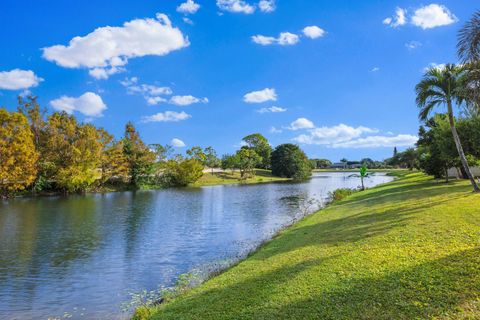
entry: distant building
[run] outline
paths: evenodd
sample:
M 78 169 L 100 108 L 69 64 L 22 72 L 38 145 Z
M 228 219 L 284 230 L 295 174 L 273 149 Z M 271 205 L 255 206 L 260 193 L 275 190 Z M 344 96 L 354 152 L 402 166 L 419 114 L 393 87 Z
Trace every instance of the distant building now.
M 332 169 L 346 169 L 348 168 L 348 164 L 345 162 L 337 162 L 339 163 L 334 163 L 329 167 Z

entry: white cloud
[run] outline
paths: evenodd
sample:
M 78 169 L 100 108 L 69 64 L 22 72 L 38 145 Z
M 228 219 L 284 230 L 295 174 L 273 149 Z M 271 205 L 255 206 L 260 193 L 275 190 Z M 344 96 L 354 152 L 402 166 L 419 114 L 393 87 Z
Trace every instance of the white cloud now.
M 299 118 L 292 122 L 288 128 L 290 130 L 297 131 L 295 130 L 306 129 L 311 129 L 315 127 L 314 123 L 308 119 L 306 118 Z
M 383 24 L 388 25 L 394 28 L 405 25 L 407 22 L 406 15 L 407 11 L 403 8 L 397 7 L 395 12 L 395 16 L 391 17 L 388 17 L 383 20 Z
M 187 1 L 179 5 L 176 10 L 181 13 L 186 14 L 194 14 L 200 9 L 200 5 L 196 3 L 192 0 L 187 0 Z
M 279 113 L 287 111 L 287 110 L 288 109 L 275 106 L 271 106 L 273 107 L 268 107 L 262 108 L 257 110 L 258 113 Z
M 36 87 L 43 79 L 35 75 L 34 71 L 28 70 L 14 69 L 10 71 L 4 71 L 0 72 L 0 89 L 11 90 L 16 90 L 27 89 L 32 87 Z
M 254 13 L 255 9 L 255 6 L 251 5 L 245 1 L 241 0 L 217 0 L 216 3 L 220 10 L 226 11 L 234 13 L 239 13 L 250 14 Z
M 282 130 L 280 129 L 275 128 L 277 127 L 272 126 L 269 131 L 270 133 L 275 134 L 282 133 Z
M 344 124 L 340 124 L 332 127 L 313 127 L 313 123 L 309 122 L 305 122 L 306 124 L 311 126 L 307 134 L 302 134 L 294 138 L 293 140 L 298 143 L 312 145 L 322 145 L 333 148 L 369 148 L 403 146 L 413 146 L 418 139 L 415 135 L 401 134 L 394 136 L 392 132 L 387 132 L 388 136 L 378 135 L 371 135 L 379 132 L 378 130 L 362 126 L 352 127 Z
M 444 69 L 446 65 L 447 64 L 441 63 L 440 64 L 438 63 L 433 62 L 431 63 L 423 69 L 423 72 L 427 72 L 430 69 L 434 68 L 440 70 Z
M 101 117 L 103 112 L 107 107 L 100 96 L 92 92 L 87 92 L 82 95 L 76 98 L 75 97 L 63 96 L 57 99 L 50 101 L 50 105 L 57 111 L 64 111 L 69 114 L 71 114 L 76 111 L 81 113 L 89 117 Z
M 264 89 L 259 91 L 255 91 L 248 93 L 244 95 L 244 102 L 249 103 L 261 103 L 269 101 L 275 101 L 277 100 L 277 96 L 276 92 L 274 88 L 266 88 Z
M 373 133 L 378 132 L 377 130 L 361 126 L 355 128 L 344 124 L 340 124 L 332 127 L 324 127 L 314 128 L 310 130 L 308 134 L 303 134 L 298 136 L 293 140 L 299 143 L 305 144 L 324 145 L 329 145 L 335 143 L 346 142 L 359 137 L 365 133 Z
M 275 0 L 261 0 L 258 5 L 261 12 L 269 13 L 275 11 L 276 7 Z
M 303 34 L 307 37 L 313 39 L 315 39 L 324 36 L 325 32 L 324 30 L 317 26 L 308 26 L 303 29 Z
M 183 17 L 183 21 L 188 24 L 193 25 L 194 25 L 194 22 L 190 19 L 187 17 Z
M 371 136 L 338 143 L 335 143 L 331 145 L 334 148 L 368 148 L 391 147 L 414 146 L 418 139 L 418 137 L 413 135 L 403 134 L 395 136 Z
M 257 35 L 253 36 L 252 37 L 252 41 L 256 43 L 264 46 L 273 44 L 277 42 L 277 38 L 269 36 Z
M 176 122 L 184 120 L 191 118 L 191 115 L 188 114 L 184 112 L 180 112 L 180 113 L 172 111 L 166 111 L 162 113 L 158 113 L 151 116 L 146 116 L 142 118 L 142 122 Z
M 187 95 L 183 96 L 173 96 L 168 103 L 180 106 L 185 106 L 197 103 L 207 103 L 209 102 L 208 98 L 198 98 L 191 95 Z
M 405 46 L 407 49 L 412 50 L 416 49 L 422 46 L 422 43 L 418 41 L 411 41 L 407 43 L 406 42 Z
M 449 9 L 442 5 L 436 4 L 431 4 L 420 8 L 415 11 L 411 19 L 412 24 L 419 27 L 423 29 L 428 29 L 437 27 L 442 26 L 449 25 L 458 21 L 457 17 L 450 12 Z
M 264 46 L 273 44 L 284 45 L 294 45 L 298 43 L 299 41 L 299 36 L 295 34 L 288 32 L 281 32 L 277 38 L 269 36 L 257 35 L 251 37 L 252 41 L 256 43 Z
M 185 147 L 186 145 L 183 141 L 177 138 L 173 138 L 170 143 L 173 147 L 182 148 L 180 147 Z
M 83 37 L 79 36 L 72 38 L 67 46 L 59 45 L 43 48 L 43 58 L 53 62 L 60 66 L 68 68 L 88 68 L 90 75 L 98 79 L 106 79 L 111 75 L 123 71 L 129 59 L 151 55 L 162 56 L 185 47 L 189 45 L 189 41 L 178 28 L 173 27 L 168 17 L 164 14 L 158 13 L 155 18 L 137 19 L 125 23 L 120 27 L 100 27 Z
M 149 105 L 156 105 L 162 102 L 166 102 L 168 100 L 162 96 L 171 95 L 173 92 L 170 87 L 150 85 L 144 84 L 139 84 L 138 81 L 139 79 L 136 77 L 132 77 L 130 78 L 126 78 L 120 82 L 127 90 L 127 94 L 137 94 L 142 95 Z
M 372 72 L 376 72 L 380 71 L 380 68 L 379 67 L 375 67 L 370 70 Z

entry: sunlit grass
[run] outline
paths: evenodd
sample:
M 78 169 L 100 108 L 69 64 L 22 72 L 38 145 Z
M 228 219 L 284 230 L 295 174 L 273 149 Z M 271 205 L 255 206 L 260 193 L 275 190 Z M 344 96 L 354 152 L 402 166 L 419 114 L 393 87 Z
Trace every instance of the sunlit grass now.
M 205 172 L 203 176 L 193 185 L 196 186 L 208 185 L 229 184 L 234 184 L 243 183 L 247 184 L 268 182 L 289 180 L 289 179 L 272 176 L 271 171 L 267 170 L 257 169 L 255 171 L 255 176 L 249 178 L 244 180 L 240 180 L 240 173 L 237 171 L 231 172 L 230 170 L 223 172 L 214 172 L 213 174 L 210 172 Z
M 156 307 L 151 319 L 431 319 L 480 319 L 480 195 L 472 193 L 468 182 L 459 181 L 448 184 L 437 182 L 419 173 L 412 173 L 397 181 L 355 194 L 302 221 L 285 231 L 244 261 L 179 298 Z

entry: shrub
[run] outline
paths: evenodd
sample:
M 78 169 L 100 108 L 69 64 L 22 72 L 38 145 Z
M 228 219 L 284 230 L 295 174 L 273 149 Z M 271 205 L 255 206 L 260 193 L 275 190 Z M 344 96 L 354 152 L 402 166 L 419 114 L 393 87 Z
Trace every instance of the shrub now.
M 295 180 L 304 180 L 310 177 L 312 168 L 311 167 L 310 162 L 305 154 L 297 145 L 291 144 L 283 144 L 276 147 L 272 154 L 271 158 L 272 174 L 281 177 L 292 178 Z
M 340 201 L 358 191 L 359 190 L 354 189 L 344 188 L 340 188 L 328 193 L 330 194 L 328 196 L 330 204 L 335 202 Z

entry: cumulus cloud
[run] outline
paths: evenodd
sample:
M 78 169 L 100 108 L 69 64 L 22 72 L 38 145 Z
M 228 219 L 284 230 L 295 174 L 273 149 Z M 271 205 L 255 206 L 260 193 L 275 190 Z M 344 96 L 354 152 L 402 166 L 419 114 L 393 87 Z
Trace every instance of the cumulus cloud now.
M 57 99 L 50 101 L 50 105 L 57 111 L 64 111 L 69 114 L 71 114 L 74 112 L 78 112 L 83 114 L 89 117 L 100 117 L 103 115 L 103 111 L 107 109 L 107 107 L 100 96 L 92 92 L 87 92 L 82 95 L 78 97 L 63 96 Z
M 208 98 L 198 98 L 191 95 L 186 95 L 182 96 L 174 96 L 170 98 L 169 103 L 180 106 L 185 106 L 197 103 L 207 103 L 209 102 Z
M 158 113 L 150 116 L 146 116 L 142 118 L 142 122 L 176 122 L 184 120 L 191 118 L 191 115 L 188 114 L 184 112 L 182 112 L 166 111 L 162 113 Z
M 415 26 L 421 27 L 423 29 L 428 29 L 452 24 L 458 21 L 457 17 L 448 10 L 445 6 L 433 3 L 429 5 L 417 8 L 409 18 L 407 18 L 407 10 L 397 7 L 394 16 L 385 18 L 382 23 L 393 28 L 405 25 L 408 22 Z
M 269 101 L 275 101 L 277 100 L 277 96 L 276 92 L 274 88 L 266 88 L 264 89 L 259 91 L 255 91 L 248 93 L 244 95 L 244 102 L 249 103 L 261 103 Z
M 271 106 L 273 107 L 268 107 L 262 108 L 257 110 L 258 113 L 279 113 L 287 111 L 287 110 L 288 109 L 275 106 Z
M 137 19 L 126 22 L 120 27 L 100 27 L 85 36 L 78 36 L 71 39 L 68 45 L 56 45 L 42 49 L 44 58 L 66 68 L 87 68 L 91 76 L 100 79 L 105 79 L 113 74 L 124 71 L 129 59 L 151 55 L 160 56 L 166 55 L 171 52 L 188 46 L 189 42 L 179 29 L 173 27 L 167 15 L 158 13 L 155 18 Z
M 457 17 L 450 12 L 449 9 L 442 5 L 436 4 L 431 4 L 420 8 L 415 11 L 411 19 L 412 24 L 419 27 L 423 29 L 428 29 L 452 24 L 458 21 Z
M 359 137 L 365 133 L 372 133 L 377 132 L 377 130 L 361 126 L 355 128 L 344 124 L 340 124 L 336 126 L 330 127 L 322 127 L 314 128 L 313 123 L 309 122 L 309 127 L 304 128 L 312 128 L 308 134 L 303 134 L 296 137 L 294 141 L 304 144 L 327 145 L 334 143 L 346 142 Z M 292 128 L 293 122 L 291 126 Z
M 126 78 L 120 82 L 127 90 L 127 94 L 137 94 L 142 95 L 149 105 L 156 105 L 162 102 L 167 102 L 168 100 L 164 96 L 173 94 L 172 88 L 164 86 L 159 86 L 144 84 L 140 84 L 138 77 L 132 77 L 130 78 Z
M 288 128 L 290 130 L 296 131 L 297 130 L 306 129 L 310 129 L 315 127 L 314 123 L 308 119 L 306 118 L 299 118 L 292 122 Z
M 226 11 L 234 13 L 239 13 L 250 14 L 254 13 L 255 9 L 255 6 L 250 4 L 245 1 L 241 0 L 217 0 L 216 3 L 219 9 L 223 11 Z
M 19 90 L 26 89 L 38 86 L 43 79 L 35 75 L 34 71 L 28 70 L 14 69 L 10 71 L 4 71 L 0 72 L 0 89 L 9 90 Z
M 275 11 L 276 7 L 275 0 L 261 0 L 258 5 L 259 9 L 263 12 L 268 13 Z
M 288 32 L 281 32 L 278 37 L 265 36 L 261 35 L 256 35 L 251 37 L 252 41 L 258 44 L 265 46 L 274 44 L 283 45 L 281 46 L 290 45 L 294 45 L 298 43 L 299 41 L 299 36 L 295 34 Z
M 183 141 L 177 138 L 173 138 L 170 143 L 173 147 L 182 148 L 180 147 L 185 147 L 186 145 Z
M 307 26 L 302 30 L 304 35 L 309 38 L 314 39 L 324 36 L 325 32 L 324 30 L 317 26 Z
M 407 22 L 406 16 L 407 12 L 404 8 L 397 7 L 394 16 L 385 18 L 383 21 L 383 24 L 388 25 L 394 28 L 405 25 Z
M 190 25 L 194 25 L 194 22 L 190 19 L 187 17 L 183 17 L 183 21 L 188 24 Z
M 378 130 L 362 126 L 354 127 L 343 124 L 330 127 L 314 127 L 312 122 L 303 121 L 306 125 L 307 133 L 299 135 L 292 140 L 298 143 L 310 145 L 323 145 L 332 148 L 370 148 L 404 146 L 413 146 L 419 138 L 413 135 L 404 134 L 394 135 L 388 132 L 386 136 L 377 134 Z
M 196 3 L 192 0 L 187 0 L 187 1 L 179 5 L 176 10 L 181 13 L 186 14 L 194 14 L 200 9 L 200 5 Z
M 371 136 L 338 143 L 333 143 L 330 147 L 337 148 L 368 148 L 391 147 L 414 146 L 418 140 L 417 136 L 405 134 L 401 134 L 396 136 Z
M 373 72 L 377 72 L 380 71 L 380 68 L 378 67 L 374 67 L 369 71 Z
M 416 49 L 422 46 L 422 43 L 418 41 L 411 41 L 407 43 L 406 42 L 405 46 L 407 49 L 412 50 Z
M 270 133 L 275 134 L 282 133 L 282 130 L 277 128 L 273 126 L 272 126 L 269 131 Z

